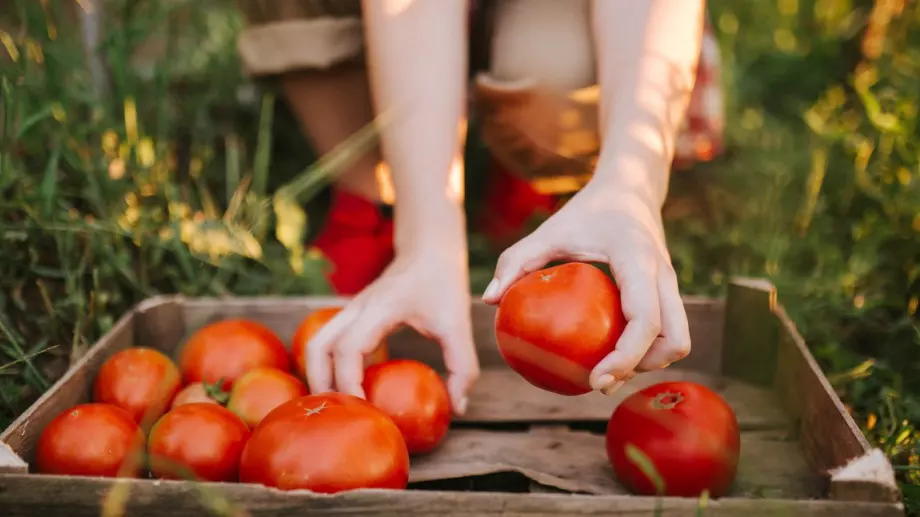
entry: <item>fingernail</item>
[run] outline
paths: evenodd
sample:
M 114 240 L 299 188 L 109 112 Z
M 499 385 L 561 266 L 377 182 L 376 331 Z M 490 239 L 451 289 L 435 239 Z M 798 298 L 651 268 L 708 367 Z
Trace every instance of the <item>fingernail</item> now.
M 466 413 L 468 402 L 468 398 L 466 397 L 462 397 L 458 402 L 457 407 L 457 411 L 459 415 L 463 415 Z
M 493 279 L 488 285 L 483 295 L 483 299 L 490 299 L 494 297 L 497 293 L 498 289 L 498 283 L 496 279 Z
M 597 384 L 602 392 L 611 385 L 616 382 L 616 378 L 609 374 L 604 374 L 598 377 Z

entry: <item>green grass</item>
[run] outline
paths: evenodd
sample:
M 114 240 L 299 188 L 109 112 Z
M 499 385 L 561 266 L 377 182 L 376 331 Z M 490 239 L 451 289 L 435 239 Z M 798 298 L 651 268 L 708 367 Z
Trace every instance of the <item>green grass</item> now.
M 0 60 L 0 365 L 0 428 L 23 409 L 131 305 L 152 294 L 176 292 L 191 295 L 325 293 L 321 260 L 304 253 L 300 244 L 321 221 L 326 184 L 341 164 L 374 138 L 371 128 L 337 158 L 314 163 L 281 99 L 266 85 L 255 87 L 243 78 L 233 45 L 241 21 L 218 0 L 106 0 L 106 36 L 100 48 L 110 76 L 105 95 L 97 95 L 68 11 L 74 2 L 17 0 L 0 17 L 0 44 L 12 56 Z M 874 0 L 785 0 L 754 2 L 709 1 L 723 53 L 728 112 L 728 153 L 719 161 L 675 174 L 667 214 L 670 246 L 684 293 L 719 295 L 731 275 L 767 276 L 778 286 L 781 298 L 868 438 L 884 450 L 896 466 L 910 512 L 920 516 L 917 443 L 920 415 L 920 326 L 916 312 L 920 295 L 920 158 L 917 146 L 920 75 L 920 8 L 913 2 L 883 26 L 884 17 L 871 16 Z M 496 257 L 471 234 L 471 287 L 480 292 L 488 280 Z M 475 210 L 483 171 L 474 126 L 469 155 L 468 204 Z M 866 35 L 881 34 L 879 46 L 863 45 Z M 163 42 L 153 57 L 149 42 Z

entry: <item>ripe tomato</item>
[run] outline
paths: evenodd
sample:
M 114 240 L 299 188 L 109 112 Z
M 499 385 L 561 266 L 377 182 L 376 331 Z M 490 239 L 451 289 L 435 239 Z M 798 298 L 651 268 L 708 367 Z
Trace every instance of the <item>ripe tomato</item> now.
M 429 366 L 421 362 L 410 360 L 394 360 L 369 367 L 365 373 L 364 388 L 368 401 L 388 415 L 401 431 L 410 454 L 418 454 L 430 452 L 438 446 L 447 434 L 450 423 L 450 401 L 446 387 L 440 376 Z
M 405 442 L 399 430 L 390 418 L 366 401 L 349 395 L 338 393 L 323 393 L 299 398 L 283 404 L 270 413 L 254 431 L 244 450 L 240 466 L 240 481 L 260 484 L 285 490 L 306 489 L 323 493 L 331 493 L 360 488 L 379 488 L 404 489 L 408 484 L 409 458 Z
M 343 309 L 340 307 L 325 307 L 313 311 L 302 320 L 292 339 L 291 353 L 295 371 L 301 378 L 306 378 L 306 347 L 310 339 L 329 321 Z M 383 362 L 388 359 L 388 346 L 385 339 L 378 346 L 371 354 L 365 356 L 365 367 Z
M 500 301 L 495 324 L 498 349 L 507 364 L 530 383 L 547 391 L 569 396 L 585 394 L 591 391 L 588 380 L 590 372 L 605 356 L 612 352 L 626 325 L 626 321 L 621 308 L 619 291 L 610 279 L 594 266 L 583 263 L 569 263 L 529 273 L 513 284 Z
M 655 484 L 628 455 L 627 448 L 630 444 L 643 453 L 654 467 L 663 483 L 664 494 L 671 496 L 698 497 L 706 489 L 712 497 L 720 497 L 730 489 L 735 477 L 740 449 L 740 437 L 738 425 L 734 412 L 720 396 L 705 386 L 689 382 L 664 382 L 644 389 L 626 398 L 614 411 L 609 421 L 606 436 L 606 447 L 609 460 L 620 482 L 638 494 L 652 495 L 657 493 Z
M 186 386 L 174 397 L 170 410 L 180 405 L 191 403 L 208 403 L 222 405 L 226 404 L 229 397 L 228 393 L 222 390 L 220 384 L 209 384 L 200 382 L 196 382 Z
M 240 455 L 250 435 L 248 427 L 236 414 L 221 406 L 209 403 L 191 403 L 178 406 L 165 414 L 152 428 L 147 442 L 153 476 L 166 479 L 192 479 L 208 481 L 233 481 L 237 480 Z
M 143 463 L 144 433 L 129 413 L 114 405 L 99 403 L 79 404 L 59 414 L 45 427 L 37 443 L 36 465 L 39 472 L 48 474 L 114 477 L 139 477 Z
M 272 368 L 258 368 L 247 373 L 238 379 L 232 389 L 227 407 L 241 418 L 250 428 L 254 428 L 266 415 L 281 404 L 308 394 L 307 388 L 299 379 L 288 373 Z
M 181 376 L 177 367 L 169 357 L 159 351 L 148 348 L 129 348 L 116 353 L 104 362 L 97 375 L 94 384 L 94 401 L 116 405 L 129 413 L 136 422 L 146 428 L 168 410 L 171 401 L 181 387 Z
M 290 362 L 283 342 L 268 328 L 258 323 L 240 319 L 229 319 L 207 325 L 194 333 L 183 348 L 180 358 L 180 366 L 186 383 L 199 382 L 220 383 L 224 389 L 229 389 L 238 378 L 251 369 L 262 366 L 278 368 L 287 372 L 290 368 Z

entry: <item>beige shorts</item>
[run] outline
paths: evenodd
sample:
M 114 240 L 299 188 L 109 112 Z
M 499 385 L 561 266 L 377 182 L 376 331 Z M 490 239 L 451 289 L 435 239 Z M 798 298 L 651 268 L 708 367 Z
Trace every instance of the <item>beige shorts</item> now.
M 485 49 L 488 67 L 476 73 L 472 89 L 472 116 L 478 120 L 486 144 L 494 156 L 514 171 L 531 180 L 539 190 L 560 192 L 577 190 L 591 177 L 599 150 L 599 136 L 597 123 L 598 91 L 596 83 L 589 0 L 479 0 L 474 15 L 476 30 L 471 30 L 471 47 Z M 238 0 L 248 24 L 237 42 L 244 69 L 252 76 L 267 76 L 307 70 L 320 70 L 363 59 L 364 43 L 360 0 Z

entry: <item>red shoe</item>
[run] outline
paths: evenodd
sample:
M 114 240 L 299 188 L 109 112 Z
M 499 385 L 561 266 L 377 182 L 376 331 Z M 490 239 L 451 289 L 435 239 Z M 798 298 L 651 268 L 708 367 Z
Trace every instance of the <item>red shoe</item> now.
M 478 221 L 479 232 L 496 248 L 502 250 L 509 246 L 522 237 L 528 229 L 527 225 L 536 217 L 547 217 L 555 212 L 558 207 L 558 199 L 552 195 L 539 193 L 526 181 L 510 173 L 506 168 L 493 158 L 488 172 L 489 182 L 483 208 Z
M 333 199 L 325 225 L 313 242 L 313 246 L 320 250 L 331 264 L 332 268 L 327 274 L 327 280 L 338 295 L 355 295 L 377 278 L 392 260 L 394 254 L 393 237 L 393 226 L 391 218 L 385 215 L 379 206 L 359 196 L 337 189 L 333 193 Z

